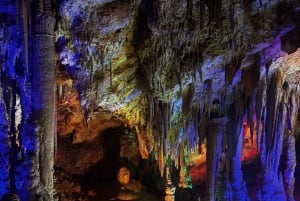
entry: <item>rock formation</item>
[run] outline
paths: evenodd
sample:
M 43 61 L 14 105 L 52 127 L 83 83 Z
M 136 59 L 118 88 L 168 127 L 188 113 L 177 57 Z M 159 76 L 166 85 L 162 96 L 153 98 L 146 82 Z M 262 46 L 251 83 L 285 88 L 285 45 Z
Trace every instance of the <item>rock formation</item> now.
M 280 1 L 276 0 L 233 1 L 211 0 L 88 0 L 1 0 L 0 5 L 0 62 L 1 66 L 0 101 L 0 142 L 1 154 L 0 197 L 3 201 L 9 195 L 16 195 L 21 200 L 77 200 L 73 196 L 63 192 L 63 178 L 71 178 L 67 186 L 76 186 L 76 195 L 87 194 L 95 196 L 94 189 L 81 188 L 80 178 L 112 179 L 125 157 L 141 180 L 147 176 L 147 167 L 155 173 L 155 178 L 166 178 L 169 173 L 176 188 L 191 188 L 201 200 L 233 200 L 238 201 L 254 200 L 269 201 L 282 200 L 293 201 L 297 177 L 296 166 L 300 156 L 295 154 L 299 130 L 300 14 L 299 1 L 293 0 Z M 250 164 L 258 164 L 251 183 L 247 178 L 245 167 Z M 156 187 L 164 192 L 167 182 L 161 186 Z M 94 177 L 97 169 L 102 173 Z

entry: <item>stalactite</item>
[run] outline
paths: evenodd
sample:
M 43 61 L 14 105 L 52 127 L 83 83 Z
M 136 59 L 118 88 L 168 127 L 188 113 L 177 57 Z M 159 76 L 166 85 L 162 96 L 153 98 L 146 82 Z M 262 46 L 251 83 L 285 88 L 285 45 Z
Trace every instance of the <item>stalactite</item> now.
M 192 110 L 191 108 L 192 117 L 194 125 L 194 129 L 195 128 L 197 133 L 199 137 L 199 144 L 202 141 L 200 129 L 199 130 L 200 125 L 199 125 L 201 117 L 200 105 L 198 103 L 194 103 L 193 105 L 192 103 Z
M 252 145 L 254 142 L 253 143 L 254 128 L 254 115 L 255 115 L 254 111 L 255 105 L 254 107 L 255 102 L 255 98 L 256 96 L 257 90 L 254 89 L 252 95 L 249 97 L 248 97 L 246 113 L 247 113 L 247 118 L 250 130 L 251 139 Z
M 193 16 L 193 0 L 187 0 L 187 12 L 186 10 L 187 15 L 187 19 L 189 27 L 192 28 L 193 22 L 192 24 Z
M 204 1 L 207 3 L 209 10 L 209 19 L 211 22 L 215 22 L 217 23 L 219 19 L 221 11 L 222 1 L 223 0 L 213 0 L 209 1 Z
M 266 145 L 266 149 L 267 155 L 269 151 L 270 153 L 271 147 L 271 143 L 273 143 L 273 138 L 274 140 L 276 122 L 278 104 L 279 102 L 280 95 L 278 90 L 281 86 L 282 81 L 282 77 L 280 71 L 276 71 L 272 76 L 269 85 L 267 92 L 267 99 L 266 106 L 267 104 L 267 109 L 266 124 L 265 122 L 266 128 L 266 133 L 265 131 L 266 137 L 266 141 L 265 139 Z
M 261 124 L 265 123 L 263 122 L 264 116 L 263 118 L 265 111 L 264 113 L 266 102 L 266 89 L 267 85 L 266 80 L 264 77 L 259 83 L 258 90 L 256 96 L 256 101 L 255 105 L 256 117 L 257 122 L 256 123 L 257 144 L 257 151 L 260 151 L 261 141 L 261 132 L 262 134 L 261 128 Z
M 282 91 L 283 82 L 282 77 L 280 70 L 277 70 L 272 74 L 270 79 L 270 83 L 267 90 L 266 113 L 266 119 L 264 129 L 264 135 L 261 154 L 261 173 L 258 178 L 260 189 L 257 194 L 258 200 L 286 200 L 283 184 L 282 172 L 278 170 L 279 166 L 280 158 L 282 153 L 283 139 L 286 124 L 287 112 L 287 108 L 288 106 L 285 102 L 284 95 L 286 92 Z
M 192 84 L 188 84 L 188 85 L 182 92 L 182 100 L 183 98 L 182 105 L 182 112 L 185 117 L 188 113 L 189 113 L 191 109 L 191 105 L 194 97 L 195 90 L 195 86 L 191 83 Z
M 113 85 L 112 80 L 112 68 L 111 57 L 109 61 L 109 65 L 110 79 L 110 85 L 111 91 L 113 91 L 112 88 Z
M 199 19 L 200 23 L 200 27 L 201 26 L 205 23 L 205 18 L 206 14 L 205 9 L 205 5 L 203 1 L 200 2 L 199 14 L 200 16 L 199 15 L 200 21 Z

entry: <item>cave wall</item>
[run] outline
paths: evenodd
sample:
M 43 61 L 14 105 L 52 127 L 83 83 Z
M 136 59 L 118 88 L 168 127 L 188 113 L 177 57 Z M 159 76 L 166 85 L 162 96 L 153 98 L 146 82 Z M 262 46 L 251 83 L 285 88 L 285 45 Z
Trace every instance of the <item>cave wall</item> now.
M 249 125 L 250 141 L 255 140 L 260 166 L 257 181 L 257 200 L 293 200 L 295 161 L 295 137 L 298 133 L 298 74 L 300 66 L 299 55 L 299 1 L 227 1 L 215 0 L 211 1 L 189 0 L 185 1 L 145 0 L 128 0 L 54 1 L 46 0 L 26 1 L 5 1 L 0 2 L 1 76 L 1 126 L 0 136 L 2 153 L 0 183 L 0 197 L 9 192 L 16 194 L 23 200 L 30 200 L 40 196 L 52 201 L 54 189 L 53 173 L 54 159 L 71 172 L 76 172 L 78 167 L 58 162 L 75 155 L 79 156 L 81 144 L 95 143 L 103 130 L 125 125 L 134 130 L 138 141 L 139 153 L 144 160 L 154 156 L 163 177 L 170 158 L 178 169 L 194 167 L 199 162 L 201 153 L 206 155 L 207 173 L 207 189 L 204 200 L 248 200 L 248 194 L 241 170 L 244 124 Z M 85 155 L 88 165 L 83 167 L 83 161 L 77 160 L 81 172 L 99 162 L 103 156 L 100 147 L 92 157 Z M 74 152 L 62 146 L 78 147 Z M 68 139 L 67 143 L 59 143 L 59 139 Z M 182 174 L 183 180 L 187 180 L 188 175 Z

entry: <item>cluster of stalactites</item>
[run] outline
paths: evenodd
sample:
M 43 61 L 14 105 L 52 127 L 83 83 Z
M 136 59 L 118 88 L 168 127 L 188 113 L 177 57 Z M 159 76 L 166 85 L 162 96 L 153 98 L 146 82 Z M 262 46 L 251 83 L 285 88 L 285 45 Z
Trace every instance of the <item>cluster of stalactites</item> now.
M 275 196 L 281 201 L 294 196 L 291 194 L 294 184 L 291 177 L 295 170 L 295 147 L 293 144 L 294 135 L 296 135 L 295 128 L 296 119 L 299 108 L 299 104 L 296 97 L 299 96 L 298 87 L 288 83 L 292 80 L 284 80 L 283 76 L 280 70 L 278 70 L 273 73 L 268 81 L 268 85 L 267 87 L 261 120 L 264 126 L 264 128 L 259 138 L 261 147 L 260 151 L 261 167 L 263 173 L 260 177 L 261 187 L 269 185 L 272 190 L 268 189 L 268 193 L 265 188 L 261 188 L 258 193 L 259 199 L 268 200 Z M 289 164 L 285 170 L 279 171 L 280 162 Z M 281 158 L 282 154 L 288 156 L 285 158 Z M 287 161 L 289 158 L 294 160 Z M 285 138 L 290 140 L 284 140 Z
M 153 144 L 161 175 L 164 176 L 164 171 L 168 164 L 169 159 L 174 160 L 176 167 L 183 168 L 187 166 L 187 155 L 199 154 L 200 150 L 198 145 L 207 137 L 218 133 L 225 138 L 217 137 L 209 142 L 221 148 L 218 152 L 208 150 L 208 154 L 212 153 L 212 163 L 217 164 L 219 160 L 213 160 L 219 158 L 224 151 L 223 146 L 227 147 L 225 154 L 226 172 L 240 172 L 239 176 L 228 174 L 229 178 L 235 178 L 231 184 L 236 190 L 233 196 L 242 196 L 247 199 L 245 184 L 242 178 L 241 167 L 241 162 L 243 131 L 243 125 L 246 119 L 248 125 L 253 139 L 256 139 L 257 151 L 259 154 L 261 162 L 261 172 L 267 171 L 269 175 L 263 175 L 259 178 L 261 182 L 274 182 L 274 189 L 285 189 L 287 196 L 292 196 L 293 182 L 292 176 L 295 166 L 295 162 L 289 163 L 286 161 L 288 168 L 278 176 L 278 172 L 279 164 L 282 152 L 286 151 L 289 159 L 295 160 L 295 147 L 286 143 L 293 144 L 296 119 L 299 105 L 296 98 L 299 94 L 298 87 L 289 83 L 289 79 L 285 81 L 280 70 L 275 70 L 269 77 L 265 77 L 259 81 L 257 87 L 245 101 L 245 97 L 237 95 L 241 93 L 242 88 L 236 86 L 234 94 L 230 94 L 237 98 L 234 104 L 228 105 L 223 110 L 220 105 L 211 106 L 211 112 L 201 108 L 202 105 L 190 102 L 188 107 L 183 107 L 183 101 L 186 105 L 187 100 L 181 101 L 153 101 L 149 102 L 150 114 L 149 119 L 150 129 L 154 139 L 155 144 Z M 259 190 L 258 197 L 265 200 L 268 193 Z M 218 172 L 212 172 L 209 179 L 213 181 L 217 179 Z M 276 179 L 271 181 L 267 180 L 271 174 Z M 213 122 L 213 129 L 207 129 L 211 123 L 208 122 Z M 219 130 L 215 130 L 218 121 Z M 281 149 L 285 143 L 286 150 Z M 217 165 L 213 169 L 218 169 L 221 167 Z M 176 103 L 182 107 L 176 108 Z M 284 135 L 288 139 L 284 141 Z M 213 185 L 212 191 L 216 191 Z M 213 194 L 211 191 L 207 194 Z

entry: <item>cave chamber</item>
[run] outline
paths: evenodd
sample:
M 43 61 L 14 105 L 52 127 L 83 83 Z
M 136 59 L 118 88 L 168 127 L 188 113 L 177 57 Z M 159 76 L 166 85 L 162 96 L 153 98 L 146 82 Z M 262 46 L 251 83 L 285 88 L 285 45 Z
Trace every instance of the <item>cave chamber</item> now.
M 0 0 L 0 166 L 0 200 L 79 201 L 110 200 L 169 201 L 300 201 L 300 87 L 300 2 L 296 0 L 254 0 L 250 1 L 194 0 L 88 0 Z

